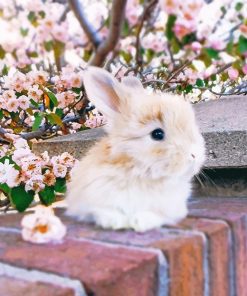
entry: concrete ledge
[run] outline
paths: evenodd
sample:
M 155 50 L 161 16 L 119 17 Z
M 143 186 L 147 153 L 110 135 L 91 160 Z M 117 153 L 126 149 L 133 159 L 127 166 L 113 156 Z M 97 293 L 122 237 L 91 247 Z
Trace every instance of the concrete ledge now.
M 222 98 L 218 100 L 200 103 L 195 105 L 196 117 L 206 142 L 207 151 L 208 155 L 205 167 L 213 168 L 232 167 L 247 167 L 247 97 L 243 96 L 238 96 L 236 97 Z M 67 151 L 71 153 L 77 158 L 81 158 L 92 145 L 103 136 L 104 133 L 101 127 L 97 129 L 93 129 L 71 135 L 59 137 L 52 139 L 33 145 L 33 150 L 37 153 L 41 153 L 47 150 L 52 156 Z
M 247 270 L 245 264 L 247 260 L 247 198 L 240 199 L 198 198 L 190 201 L 189 206 L 190 210 L 188 218 L 183 220 L 179 225 L 172 227 L 165 227 L 140 234 L 132 231 L 117 231 L 103 230 L 93 225 L 82 223 L 64 215 L 64 210 L 58 209 L 57 213 L 66 225 L 68 230 L 67 236 L 61 244 L 36 245 L 22 241 L 20 231 L 20 220 L 24 214 L 9 214 L 0 216 L 0 273 L 3 285 L 0 285 L 0 295 L 9 296 L 18 295 L 12 285 L 6 285 L 11 278 L 21 292 L 30 289 L 30 295 L 37 295 L 35 291 L 57 290 L 51 295 L 93 295 L 108 296 L 112 295 L 127 296 L 196 296 L 200 295 L 221 296 L 235 295 L 245 296 L 247 288 Z M 38 295 L 48 294 L 44 292 Z
M 233 96 L 212 101 L 204 102 L 195 105 L 196 116 L 206 142 L 207 152 L 207 161 L 204 167 L 215 168 L 220 168 L 224 167 L 233 168 L 247 167 L 247 96 Z

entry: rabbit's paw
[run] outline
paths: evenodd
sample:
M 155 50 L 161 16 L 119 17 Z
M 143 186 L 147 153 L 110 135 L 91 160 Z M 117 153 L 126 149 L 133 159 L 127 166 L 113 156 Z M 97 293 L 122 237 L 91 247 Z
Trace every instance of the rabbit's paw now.
M 95 221 L 97 225 L 101 226 L 102 228 L 118 230 L 119 229 L 124 229 L 128 228 L 128 221 L 127 216 L 126 216 L 120 212 L 115 210 L 107 210 L 101 209 L 103 210 L 97 211 L 94 215 Z
M 144 211 L 142 212 L 138 212 L 133 215 L 130 220 L 130 227 L 134 229 L 135 231 L 140 232 L 144 232 L 150 230 L 154 228 L 157 228 L 163 225 L 164 221 L 164 217 L 156 213 L 149 211 Z

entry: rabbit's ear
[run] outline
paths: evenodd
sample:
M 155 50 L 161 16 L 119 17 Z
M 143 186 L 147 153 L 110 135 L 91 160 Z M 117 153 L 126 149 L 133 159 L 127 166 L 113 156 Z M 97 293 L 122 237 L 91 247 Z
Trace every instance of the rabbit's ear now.
M 123 77 L 121 81 L 122 83 L 123 84 L 128 87 L 138 90 L 142 89 L 142 90 L 144 89 L 142 84 L 140 80 L 138 78 L 131 76 L 125 76 L 127 77 Z
M 108 117 L 112 117 L 115 112 L 119 112 L 120 100 L 118 93 L 120 93 L 119 86 L 120 88 L 120 83 L 109 73 L 105 70 L 100 68 L 91 66 L 85 70 L 83 77 L 84 82 L 84 86 L 89 99 L 97 108 L 100 111 Z

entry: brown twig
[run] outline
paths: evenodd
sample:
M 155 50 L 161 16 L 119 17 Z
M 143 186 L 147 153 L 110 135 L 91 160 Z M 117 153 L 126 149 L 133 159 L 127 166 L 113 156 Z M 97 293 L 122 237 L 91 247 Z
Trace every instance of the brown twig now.
M 139 25 L 137 29 L 136 36 L 136 45 L 135 43 L 136 50 L 135 61 L 136 59 L 136 63 L 139 67 L 143 62 L 142 57 L 140 53 L 140 37 L 144 23 L 147 18 L 150 14 L 150 12 L 158 2 L 158 0 L 154 0 L 150 2 L 148 1 L 147 1 L 148 3 L 146 7 L 145 7 L 142 15 L 140 21 Z
M 125 8 L 127 1 L 128 0 L 114 0 L 112 4 L 111 15 L 109 32 L 107 38 L 103 41 L 100 43 L 96 49 L 94 54 L 89 62 L 90 65 L 97 66 L 102 66 L 109 52 L 111 52 L 116 46 L 120 37 L 121 30 L 123 21 L 124 20 Z
M 71 10 L 73 11 L 76 17 L 84 31 L 87 37 L 96 49 L 100 44 L 101 44 L 102 40 L 98 32 L 88 20 L 85 14 L 81 2 L 80 4 L 78 0 L 68 0 Z

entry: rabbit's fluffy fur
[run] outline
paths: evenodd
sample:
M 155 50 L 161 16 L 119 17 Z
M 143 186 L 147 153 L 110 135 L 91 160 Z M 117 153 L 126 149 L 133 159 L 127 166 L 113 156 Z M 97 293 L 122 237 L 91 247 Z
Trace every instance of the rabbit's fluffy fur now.
M 144 89 L 138 79 L 131 77 L 127 77 L 120 83 L 106 71 L 95 67 L 90 67 L 84 74 L 84 84 L 89 98 L 108 119 L 106 127 L 107 135 L 93 147 L 85 157 L 74 168 L 67 196 L 68 206 L 67 214 L 75 216 L 82 221 L 92 221 L 103 228 L 122 229 L 130 228 L 142 232 L 166 224 L 174 224 L 186 216 L 187 212 L 186 202 L 190 194 L 190 181 L 193 175 L 199 172 L 205 156 L 204 141 L 197 126 L 191 105 L 179 96 L 168 94 L 158 94 L 150 93 Z M 165 138 L 159 141 L 152 139 L 151 132 L 158 128 L 164 129 Z

